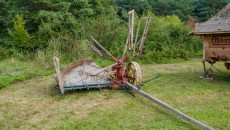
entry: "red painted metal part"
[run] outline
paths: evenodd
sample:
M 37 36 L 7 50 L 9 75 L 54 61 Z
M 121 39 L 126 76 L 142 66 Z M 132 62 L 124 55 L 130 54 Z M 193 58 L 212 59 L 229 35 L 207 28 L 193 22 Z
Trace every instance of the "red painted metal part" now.
M 110 78 L 109 80 L 110 80 L 112 85 L 115 85 L 114 81 L 120 84 L 123 84 L 124 81 L 127 81 L 127 76 L 126 76 L 127 74 L 125 70 L 124 71 L 125 64 L 126 66 L 125 62 L 127 61 L 128 57 L 125 58 L 121 60 L 118 60 L 111 56 L 110 56 L 113 61 L 115 61 L 116 64 L 112 67 L 112 71 L 115 71 L 114 76 L 114 78 Z

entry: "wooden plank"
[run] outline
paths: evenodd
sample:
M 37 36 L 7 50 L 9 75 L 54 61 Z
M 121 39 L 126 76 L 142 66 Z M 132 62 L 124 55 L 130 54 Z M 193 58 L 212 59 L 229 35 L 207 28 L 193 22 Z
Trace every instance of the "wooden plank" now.
M 207 22 L 199 23 L 195 23 L 195 27 L 198 26 L 208 26 L 217 25 L 221 25 L 230 24 L 230 23 L 222 22 L 216 21 L 218 22 Z
M 138 54 L 137 56 L 138 58 L 142 55 L 143 45 L 144 47 L 144 42 L 146 38 L 148 31 L 151 19 L 150 17 L 146 22 L 145 28 L 142 36 L 141 41 L 139 48 Z
M 139 19 L 149 19 L 150 18 L 151 19 L 155 17 L 142 17 Z
M 205 42 L 208 46 L 210 48 L 230 48 L 230 34 L 228 35 L 207 35 L 203 38 L 205 38 Z
M 66 67 L 62 70 L 62 75 L 65 76 L 65 74 L 66 74 L 71 70 L 77 66 L 84 64 L 84 62 L 92 62 L 93 60 L 93 58 L 85 58 L 87 59 L 83 59 L 75 62 Z
M 230 31 L 218 31 L 204 32 L 199 32 L 193 31 L 187 34 L 190 35 L 198 35 L 211 34 L 223 34 L 230 33 Z
M 133 39 L 134 25 L 134 11 L 133 9 L 132 15 L 131 28 L 131 46 L 130 51 L 133 47 Z
M 103 55 L 100 50 L 95 47 L 91 42 L 87 40 L 87 42 L 91 49 L 98 53 L 102 58 Z
M 141 90 L 137 90 L 139 89 L 135 86 L 125 81 L 124 83 L 125 83 L 127 87 L 136 93 L 139 94 L 144 97 L 152 101 L 162 107 L 169 111 L 170 111 L 183 119 L 188 121 L 194 124 L 203 129 L 208 130 L 212 130 L 214 129 L 198 121 L 191 117 L 190 117 L 182 112 L 170 106 L 164 102 L 156 98 Z
M 64 93 L 64 86 L 62 74 L 61 75 L 60 68 L 59 60 L 55 55 L 54 58 L 54 64 L 56 72 L 56 78 L 57 76 L 59 86 L 62 93 L 63 95 Z
M 217 32 L 230 31 L 230 27 L 225 27 L 221 28 L 217 27 L 218 28 L 207 28 L 197 29 L 196 28 L 194 32 Z
M 104 47 L 100 44 L 91 36 L 91 38 L 101 49 L 105 51 L 106 55 L 107 53 L 116 63 L 116 60 Z
M 137 45 L 137 41 L 140 27 L 141 21 L 141 19 L 139 19 L 138 26 L 137 30 L 136 35 L 134 46 L 133 51 L 133 58 L 135 58 L 135 53 Z

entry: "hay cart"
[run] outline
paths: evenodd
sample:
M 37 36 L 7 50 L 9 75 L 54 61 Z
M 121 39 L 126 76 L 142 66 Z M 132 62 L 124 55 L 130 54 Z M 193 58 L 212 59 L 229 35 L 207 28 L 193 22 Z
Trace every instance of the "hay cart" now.
M 131 91 L 135 92 L 159 105 L 167 110 L 172 112 L 178 116 L 204 129 L 212 129 L 212 128 L 190 117 L 176 109 L 170 106 L 164 102 L 156 98 L 141 90 L 140 89 L 143 84 L 147 82 L 155 79 L 161 76 L 159 75 L 146 81 L 142 81 L 142 76 L 140 67 L 138 63 L 134 62 L 126 63 L 127 59 L 133 54 L 134 55 L 133 51 L 137 46 L 136 41 L 133 46 L 133 40 L 134 10 L 133 10 L 128 13 L 131 15 L 129 27 L 129 32 L 124 51 L 121 59 L 117 59 L 111 54 L 98 42 L 92 37 L 91 38 L 96 44 L 99 47 L 114 61 L 114 64 L 104 68 L 101 68 L 92 61 L 94 60 L 90 58 L 81 60 L 71 64 L 65 68 L 61 72 L 60 69 L 58 57 L 54 57 L 54 63 L 56 71 L 56 76 L 55 78 L 58 84 L 60 89 L 63 94 L 67 91 L 73 90 L 90 89 L 98 89 L 105 88 L 109 87 L 115 89 L 124 89 L 135 97 L 135 96 Z M 139 48 L 142 49 L 146 37 L 147 31 L 149 24 L 151 18 L 146 18 L 147 20 L 145 30 L 140 40 L 139 40 L 141 44 Z M 93 50 L 97 51 L 98 50 L 92 43 L 88 41 L 89 45 L 91 46 Z M 112 70 L 112 75 L 108 76 L 109 74 L 109 70 Z M 129 47 L 129 53 L 127 56 L 126 52 Z M 138 53 L 141 54 L 140 50 Z M 139 57 L 140 55 L 136 56 Z

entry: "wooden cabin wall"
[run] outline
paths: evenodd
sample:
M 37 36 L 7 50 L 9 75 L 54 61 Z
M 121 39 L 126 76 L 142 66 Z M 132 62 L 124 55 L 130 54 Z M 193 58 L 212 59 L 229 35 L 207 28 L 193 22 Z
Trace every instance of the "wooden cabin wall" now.
M 230 34 L 221 34 L 215 35 L 211 34 L 209 35 L 204 35 L 204 50 L 203 57 L 204 61 L 212 61 L 229 62 L 230 64 Z

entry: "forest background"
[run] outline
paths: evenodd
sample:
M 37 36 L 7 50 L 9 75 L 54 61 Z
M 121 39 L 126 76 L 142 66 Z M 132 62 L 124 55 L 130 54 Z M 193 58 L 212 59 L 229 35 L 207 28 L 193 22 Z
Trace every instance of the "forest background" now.
M 54 55 L 58 56 L 63 62 L 76 60 L 76 50 L 83 49 L 89 49 L 86 41 L 91 35 L 116 57 L 121 56 L 122 52 L 128 32 L 128 16 L 127 12 L 134 9 L 136 13 L 135 18 L 135 32 L 137 28 L 138 17 L 147 16 L 155 17 L 151 22 L 150 27 L 140 62 L 147 63 L 163 63 L 170 61 L 170 59 L 181 59 L 185 60 L 198 54 L 202 54 L 202 40 L 198 37 L 186 36 L 194 27 L 194 23 L 206 21 L 210 18 L 226 5 L 230 0 L 0 0 L 0 53 L 1 51 L 0 60 L 3 60 L 12 57 L 22 60 L 42 60 L 47 63 L 52 63 L 52 59 Z M 88 56 L 98 57 L 90 52 L 83 55 Z M 145 24 L 142 24 L 140 33 L 143 30 Z

